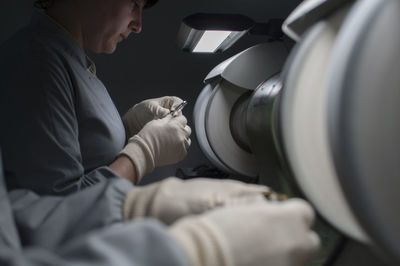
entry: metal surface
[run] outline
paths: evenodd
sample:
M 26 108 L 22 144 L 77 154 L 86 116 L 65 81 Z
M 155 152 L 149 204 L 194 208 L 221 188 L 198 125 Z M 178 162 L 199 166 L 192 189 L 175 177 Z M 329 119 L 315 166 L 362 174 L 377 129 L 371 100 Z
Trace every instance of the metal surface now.
M 330 147 L 329 149 L 325 107 L 326 79 L 326 73 L 331 57 L 331 52 L 339 29 L 344 18 L 348 12 L 348 8 L 344 8 L 324 20 L 319 22 L 312 27 L 297 46 L 289 66 L 285 66 L 284 88 L 282 92 L 281 119 L 282 135 L 286 155 L 296 179 L 299 185 L 307 197 L 314 205 L 320 214 L 338 229 L 347 235 L 362 242 L 369 242 L 367 236 L 353 215 L 345 198 L 334 167 Z
M 222 78 L 239 87 L 250 90 L 255 90 L 258 86 L 261 83 L 279 72 L 286 59 L 288 52 L 283 42 L 270 42 L 256 45 L 247 49 L 240 53 L 228 59 L 217 66 L 209 73 L 205 79 L 206 84 L 207 83 L 219 76 Z
M 243 94 L 248 93 L 248 90 L 236 86 L 222 79 L 215 88 L 209 100 L 205 116 L 205 131 L 211 148 L 220 161 L 228 168 L 230 173 L 239 176 L 251 178 L 256 178 L 258 175 L 258 170 L 255 156 L 242 148 L 238 144 L 234 139 L 231 131 L 230 120 L 232 109 L 236 102 Z
M 260 171 L 260 183 L 270 186 L 281 191 L 280 180 L 277 180 L 281 177 L 282 167 L 280 148 L 280 144 L 278 128 L 278 112 L 279 98 L 282 87 L 282 84 L 279 75 L 275 75 L 275 76 L 262 83 L 254 92 L 249 102 L 247 110 L 246 123 L 247 132 L 249 137 L 249 141 L 251 148 L 257 159 Z
M 354 213 L 358 217 L 360 222 L 367 230 L 374 242 L 396 261 L 397 266 L 400 262 L 400 195 L 399 191 L 400 183 L 400 62 L 400 2 L 395 0 L 365 0 L 358 2 L 344 23 L 333 52 L 333 59 L 329 82 L 329 115 L 330 138 L 334 153 L 334 161 L 339 173 L 341 183 Z
M 337 10 L 342 5 L 354 0 L 305 0 L 291 12 L 291 13 L 285 20 L 282 26 L 282 31 L 288 36 L 294 40 L 299 41 L 304 33 L 316 23 Z
M 209 83 L 203 90 L 196 101 L 194 113 L 196 133 L 201 149 L 206 156 L 215 166 L 228 173 L 254 181 L 258 177 L 259 169 L 254 155 L 251 150 L 246 127 L 246 118 L 247 106 L 252 92 L 257 88 L 259 84 L 280 71 L 288 53 L 282 42 L 260 44 L 247 49 L 217 65 L 205 78 L 205 83 Z
M 195 129 L 196 136 L 201 150 L 206 157 L 214 166 L 227 173 L 230 172 L 229 168 L 224 165 L 218 158 L 213 151 L 210 145 L 206 135 L 205 126 L 205 118 L 207 105 L 211 95 L 212 95 L 213 89 L 217 84 L 207 84 L 203 89 L 199 95 L 196 101 L 194 108 L 193 117 Z
M 240 96 L 236 101 L 232 107 L 229 120 L 230 130 L 233 138 L 237 144 L 241 148 L 249 153 L 253 153 L 250 147 L 250 141 L 247 133 L 246 114 L 247 116 L 248 105 L 252 91 L 247 91 Z
M 171 111 L 170 109 L 170 113 L 172 116 L 176 116 L 187 104 L 187 101 L 183 100 L 180 104 L 176 104 L 178 105 L 172 107 Z

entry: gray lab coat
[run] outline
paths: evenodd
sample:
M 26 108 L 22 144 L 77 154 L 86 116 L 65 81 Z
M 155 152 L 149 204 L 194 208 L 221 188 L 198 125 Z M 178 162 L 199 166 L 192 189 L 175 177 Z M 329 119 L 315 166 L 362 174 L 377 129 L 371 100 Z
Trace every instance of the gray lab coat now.
M 94 66 L 74 39 L 59 25 L 46 15 L 36 11 L 29 24 L 0 46 L 0 117 L 1 121 L 0 144 L 3 150 L 6 183 L 9 189 L 26 188 L 41 194 L 56 194 L 63 195 L 75 192 L 117 175 L 107 166 L 114 160 L 125 144 L 125 131 L 120 117 L 104 85 L 93 73 Z
M 122 201 L 126 192 L 133 185 L 122 179 L 111 179 L 69 196 L 62 197 L 50 196 L 41 196 L 26 190 L 13 191 L 8 195 L 4 188 L 1 163 L 0 164 L 0 266 L 42 266 L 46 265 L 59 266 L 133 266 L 137 265 L 160 266 L 180 266 L 187 265 L 186 259 L 181 249 L 166 233 L 166 229 L 160 222 L 150 219 L 143 219 L 131 222 L 122 222 L 121 211 Z

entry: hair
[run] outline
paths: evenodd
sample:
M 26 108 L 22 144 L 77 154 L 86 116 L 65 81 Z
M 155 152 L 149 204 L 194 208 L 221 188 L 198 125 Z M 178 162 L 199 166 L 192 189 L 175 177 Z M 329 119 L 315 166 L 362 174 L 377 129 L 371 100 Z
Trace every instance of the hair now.
M 55 0 L 35 0 L 34 5 L 37 8 L 45 10 L 49 8 L 53 4 Z M 145 6 L 145 8 L 147 8 L 151 7 L 157 3 L 159 1 L 157 0 L 147 0 Z
M 51 6 L 54 2 L 56 0 L 35 0 L 34 5 L 37 8 L 45 10 Z
M 144 8 L 149 8 L 155 5 L 158 1 L 159 0 L 147 0 L 145 5 Z

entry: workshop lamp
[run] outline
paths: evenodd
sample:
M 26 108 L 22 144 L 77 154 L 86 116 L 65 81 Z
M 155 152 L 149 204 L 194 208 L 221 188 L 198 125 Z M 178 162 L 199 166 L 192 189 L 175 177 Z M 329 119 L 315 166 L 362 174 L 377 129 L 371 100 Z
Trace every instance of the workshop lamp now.
M 274 39 L 278 39 L 282 36 L 281 29 L 282 20 L 278 19 L 271 20 L 267 23 L 256 23 L 251 19 L 243 15 L 237 14 L 219 14 L 198 13 L 185 17 L 182 21 L 178 34 L 178 45 L 182 50 L 194 53 L 215 53 L 222 52 L 230 47 L 244 35 L 247 33 L 261 35 L 267 35 Z
M 222 52 L 227 49 L 247 32 L 250 30 L 254 23 L 251 19 L 245 16 L 236 14 L 212 14 L 198 13 L 185 17 L 183 20 L 178 35 L 178 44 L 183 50 L 191 52 L 208 53 Z

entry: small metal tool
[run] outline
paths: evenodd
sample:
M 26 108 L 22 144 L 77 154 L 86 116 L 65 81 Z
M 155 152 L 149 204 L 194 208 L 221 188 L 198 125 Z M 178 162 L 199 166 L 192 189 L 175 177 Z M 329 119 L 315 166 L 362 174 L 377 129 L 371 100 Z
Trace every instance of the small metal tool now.
M 181 103 L 176 105 L 171 108 L 170 113 L 173 116 L 175 116 L 177 112 L 181 111 L 187 104 L 187 101 L 183 100 Z

